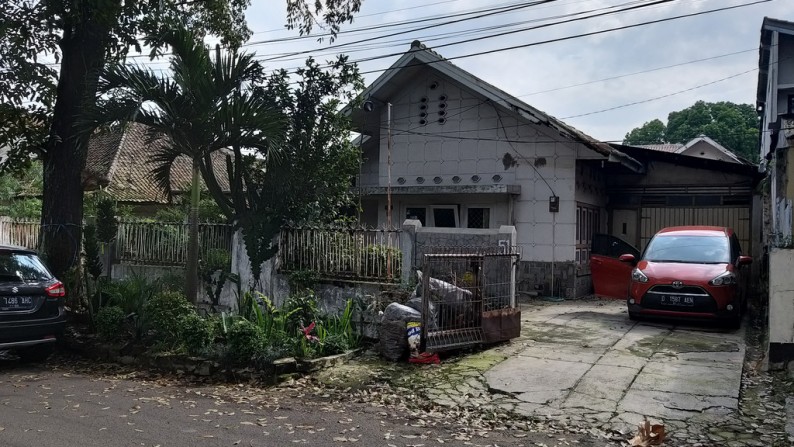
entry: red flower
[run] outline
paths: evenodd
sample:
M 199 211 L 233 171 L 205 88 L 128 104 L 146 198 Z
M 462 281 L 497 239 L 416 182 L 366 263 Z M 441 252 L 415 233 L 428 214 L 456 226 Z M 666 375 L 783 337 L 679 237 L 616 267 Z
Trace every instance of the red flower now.
M 306 339 L 313 342 L 319 341 L 318 337 L 314 335 L 311 335 L 311 331 L 315 328 L 315 322 L 312 322 L 307 328 L 301 327 L 301 329 Z

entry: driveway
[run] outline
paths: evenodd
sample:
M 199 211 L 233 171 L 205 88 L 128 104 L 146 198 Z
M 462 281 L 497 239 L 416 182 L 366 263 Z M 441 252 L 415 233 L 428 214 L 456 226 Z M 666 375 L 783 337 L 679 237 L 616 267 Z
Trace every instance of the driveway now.
M 530 416 L 581 418 L 622 431 L 630 430 L 646 416 L 655 421 L 682 427 L 693 423 L 704 424 L 721 421 L 737 413 L 745 349 L 743 332 L 646 322 L 636 323 L 628 320 L 623 302 L 603 301 L 586 301 L 524 307 L 522 314 L 522 337 L 518 342 L 522 347 L 514 351 L 510 357 L 486 371 L 484 377 L 491 392 L 508 394 L 518 400 L 515 411 Z
M 706 327 L 629 321 L 623 302 L 586 300 L 555 303 L 537 302 L 522 305 L 522 335 L 511 342 L 459 358 L 452 358 L 436 373 L 422 379 L 427 396 L 437 404 L 454 408 L 467 407 L 501 414 L 522 416 L 534 421 L 547 421 L 577 433 L 588 433 L 596 438 L 624 442 L 636 432 L 636 427 L 646 415 L 653 423 L 663 423 L 671 440 L 664 445 L 790 446 L 785 430 L 785 402 L 775 389 L 783 390 L 773 377 L 760 372 L 755 358 L 743 377 L 745 354 L 744 330 L 730 331 Z

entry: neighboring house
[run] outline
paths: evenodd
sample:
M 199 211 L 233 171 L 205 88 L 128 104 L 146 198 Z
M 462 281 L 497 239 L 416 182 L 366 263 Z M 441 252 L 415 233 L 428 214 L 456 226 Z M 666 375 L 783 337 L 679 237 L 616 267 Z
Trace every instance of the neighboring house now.
M 769 252 L 769 344 L 768 359 L 771 365 L 783 365 L 794 359 L 794 293 L 794 280 L 791 273 L 794 269 L 794 250 L 791 250 L 794 221 L 792 217 L 792 201 L 794 197 L 794 183 L 790 180 L 794 174 L 794 153 L 791 149 L 794 144 L 794 23 L 765 17 L 761 29 L 758 84 L 757 89 L 757 109 L 761 118 L 760 158 L 768 180 L 769 195 L 767 215 L 768 219 L 764 234 Z
M 734 153 L 707 136 L 703 135 L 699 135 L 698 137 L 694 138 L 685 144 L 678 144 L 674 143 L 650 145 L 638 145 L 638 147 L 659 151 L 709 159 L 748 164 L 748 162 L 737 157 Z
M 103 190 L 116 199 L 120 204 L 133 206 L 137 214 L 146 215 L 168 205 L 169 201 L 151 173 L 153 166 L 150 162 L 153 156 L 166 142 L 163 137 L 151 141 L 145 125 L 137 123 L 131 123 L 125 126 L 99 131 L 90 138 L 87 154 L 86 165 L 82 177 L 84 191 Z M 171 169 L 172 180 L 171 192 L 175 197 L 189 192 L 192 174 L 192 162 L 187 156 L 177 158 Z M 220 184 L 224 191 L 229 191 L 225 157 L 219 153 L 213 156 L 214 169 Z
M 347 107 L 356 131 L 361 133 L 362 164 L 356 187 L 361 197 L 362 213 L 359 219 L 365 224 L 398 226 L 407 218 L 419 219 L 425 226 L 457 228 L 498 228 L 502 225 L 515 225 L 522 254 L 518 278 L 519 290 L 570 297 L 587 295 L 592 290 L 589 261 L 593 235 L 600 232 L 635 233 L 631 243 L 639 245 L 662 225 L 695 223 L 699 216 L 690 210 L 719 208 L 729 204 L 731 197 L 739 197 L 744 211 L 736 213 L 737 221 L 746 222 L 746 236 L 750 245 L 750 211 L 754 168 L 742 164 L 736 177 L 723 175 L 722 170 L 731 171 L 736 163 L 704 159 L 684 168 L 676 166 L 676 160 L 694 158 L 670 153 L 672 158 L 661 161 L 641 154 L 655 151 L 614 146 L 600 142 L 468 73 L 416 41 L 409 50 L 364 91 L 362 108 Z M 697 189 L 707 175 L 714 188 Z M 386 216 L 389 194 L 392 202 L 391 216 Z M 712 212 L 707 219 L 721 220 L 721 214 Z M 668 212 L 671 207 L 686 210 L 679 213 Z M 689 175 L 669 175 L 681 169 Z

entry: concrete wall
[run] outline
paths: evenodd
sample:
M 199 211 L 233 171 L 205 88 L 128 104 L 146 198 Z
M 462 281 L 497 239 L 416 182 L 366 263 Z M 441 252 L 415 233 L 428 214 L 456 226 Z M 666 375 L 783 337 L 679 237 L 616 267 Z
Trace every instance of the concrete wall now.
M 769 271 L 769 347 L 768 358 L 771 369 L 783 368 L 787 363 L 794 360 L 794 277 L 791 273 L 791 267 L 794 263 L 794 249 L 774 249 L 770 252 Z
M 458 185 L 512 184 L 521 186 L 521 194 L 514 199 L 511 215 L 507 197 L 495 195 L 485 203 L 492 203 L 496 216 L 490 227 L 495 228 L 503 224 L 515 225 L 524 261 L 573 261 L 575 255 L 576 159 L 604 157 L 581 145 L 565 139 L 545 126 L 532 123 L 491 103 L 429 69 L 420 72 L 408 86 L 393 97 L 384 99 L 392 103 L 392 185 L 400 184 L 405 186 L 434 185 L 433 178 L 440 177 L 440 185 L 453 185 L 452 177 L 459 176 Z M 377 184 L 361 186 L 386 186 L 388 182 L 388 141 L 385 130 L 380 132 L 379 175 Z M 396 198 L 391 221 L 396 224 L 404 220 L 406 205 L 410 199 Z M 433 197 L 434 203 L 472 205 L 483 203 L 478 199 L 459 198 Z M 547 207 L 551 195 L 560 197 L 560 211 L 552 215 Z M 385 222 L 385 203 L 379 203 L 380 223 Z M 438 122 L 442 104 L 446 113 L 444 124 Z M 388 123 L 385 106 L 379 118 L 381 123 Z

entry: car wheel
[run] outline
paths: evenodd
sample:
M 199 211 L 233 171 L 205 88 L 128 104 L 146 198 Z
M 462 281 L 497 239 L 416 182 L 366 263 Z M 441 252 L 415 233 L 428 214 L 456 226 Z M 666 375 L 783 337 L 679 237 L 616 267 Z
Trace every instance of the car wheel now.
M 52 353 L 55 347 L 51 344 L 39 344 L 26 348 L 17 350 L 17 354 L 23 362 L 41 362 L 47 359 Z

